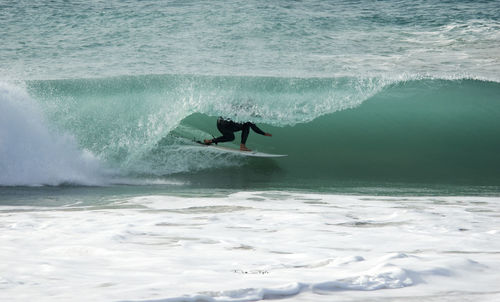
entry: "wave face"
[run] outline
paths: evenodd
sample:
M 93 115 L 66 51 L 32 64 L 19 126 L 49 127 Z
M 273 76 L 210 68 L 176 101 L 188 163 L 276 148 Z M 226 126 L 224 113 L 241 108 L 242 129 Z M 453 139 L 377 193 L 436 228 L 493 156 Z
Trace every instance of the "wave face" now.
M 93 79 L 29 81 L 24 84 L 30 96 L 37 100 L 52 129 L 73 135 L 81 150 L 87 150 L 109 167 L 128 177 L 167 177 L 182 178 L 193 184 L 216 186 L 283 186 L 308 188 L 329 187 L 344 182 L 459 183 L 469 185 L 500 185 L 500 118 L 500 83 L 464 79 L 460 80 L 425 79 L 395 82 L 376 78 L 297 78 L 161 75 L 143 76 Z M 251 133 L 247 146 L 265 152 L 289 154 L 287 158 L 277 160 L 255 159 L 208 152 L 191 144 L 191 138 L 200 139 L 218 135 L 215 124 L 218 115 L 238 120 L 251 120 L 274 136 L 270 138 Z
M 264 127 L 275 135 L 271 140 L 254 134 L 251 138 L 251 147 L 272 152 L 289 154 L 288 158 L 270 163 L 253 162 L 243 169 L 228 170 L 225 180 L 229 183 L 236 179 L 270 182 L 277 180 L 290 183 L 295 187 L 321 186 L 326 187 L 345 182 L 384 182 L 498 185 L 500 180 L 500 115 L 500 84 L 470 80 L 452 81 L 436 80 L 422 80 L 392 84 L 387 87 L 355 108 L 324 115 L 310 122 L 280 128 Z M 215 119 L 201 115 L 194 115 L 182 121 L 187 125 L 206 129 Z
M 196 155 L 185 162 L 177 154 L 185 151 L 176 147 L 179 143 L 167 135 L 181 124 L 182 120 L 195 112 L 210 116 L 226 116 L 236 120 L 250 120 L 279 127 L 308 122 L 323 114 L 357 106 L 365 99 L 383 87 L 381 80 L 348 78 L 316 79 L 249 77 L 188 76 L 180 75 L 152 75 L 150 76 L 122 77 L 99 79 L 32 81 L 27 83 L 28 91 L 36 98 L 41 100 L 46 113 L 58 128 L 74 134 L 82 145 L 112 165 L 128 174 L 165 175 L 212 167 L 201 163 L 211 160 L 210 156 Z M 234 160 L 224 158 L 218 161 L 218 165 L 234 164 Z M 199 128 L 198 138 L 208 135 L 205 129 Z

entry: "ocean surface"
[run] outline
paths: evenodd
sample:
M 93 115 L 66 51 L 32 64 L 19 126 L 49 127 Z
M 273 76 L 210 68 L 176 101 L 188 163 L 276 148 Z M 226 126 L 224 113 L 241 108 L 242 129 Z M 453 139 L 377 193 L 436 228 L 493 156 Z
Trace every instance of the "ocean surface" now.
M 500 72 L 500 1 L 316 1 L 205 1 L 101 0 L 0 1 L 0 263 L 0 301 L 240 301 L 280 300 L 293 301 L 500 301 Z M 219 136 L 215 123 L 219 115 L 239 122 L 251 121 L 274 136 L 268 138 L 251 132 L 246 146 L 262 152 L 289 155 L 282 158 L 253 158 L 202 147 L 192 141 Z M 239 133 L 235 141 L 224 146 L 239 148 Z

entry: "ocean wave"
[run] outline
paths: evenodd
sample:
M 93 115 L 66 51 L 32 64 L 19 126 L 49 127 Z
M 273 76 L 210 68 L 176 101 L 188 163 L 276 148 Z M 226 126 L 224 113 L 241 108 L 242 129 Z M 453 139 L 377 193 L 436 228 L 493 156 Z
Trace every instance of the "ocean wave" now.
M 255 181 L 272 183 L 278 178 L 280 182 L 307 187 L 311 185 L 327 187 L 343 181 L 413 182 L 481 184 L 498 184 L 500 180 L 499 170 L 500 164 L 500 145 L 497 138 L 500 134 L 500 123 L 498 119 L 500 108 L 497 98 L 500 88 L 497 83 L 474 80 L 427 80 L 399 82 L 386 86 L 379 92 L 356 107 L 322 115 L 308 122 L 280 127 L 263 124 L 263 129 L 274 134 L 272 140 L 252 133 L 248 145 L 252 148 L 267 152 L 290 155 L 285 159 L 275 161 L 271 164 L 263 165 L 252 161 L 246 162 L 245 169 L 236 167 L 219 174 L 222 181 L 207 181 L 215 185 L 233 184 L 232 179 L 256 174 Z M 174 132 L 186 137 L 207 138 L 218 133 L 215 124 L 216 117 L 198 113 L 185 118 Z M 210 174 L 195 173 L 192 177 L 208 179 Z
M 23 119 L 37 120 L 37 126 L 31 126 L 25 135 L 27 142 L 31 137 L 42 138 L 41 146 L 65 145 L 46 154 L 74 154 L 70 158 L 84 158 L 87 153 L 122 176 L 152 178 L 181 175 L 188 184 L 193 177 L 202 183 L 213 183 L 209 171 L 220 169 L 219 185 L 231 185 L 233 180 L 266 182 L 278 178 L 280 182 L 301 183 L 304 178 L 327 186 L 338 180 L 421 181 L 458 181 L 497 184 L 500 149 L 497 138 L 500 134 L 498 97 L 499 83 L 461 77 L 441 80 L 424 76 L 389 79 L 362 77 L 312 78 L 237 77 L 178 75 L 148 75 L 71 80 L 27 81 L 25 89 L 10 85 L 2 90 L 3 105 L 17 108 L 10 124 L 22 124 Z M 267 163 L 193 148 L 191 140 L 219 136 L 214 123 L 219 115 L 238 121 L 253 121 L 275 136 L 270 139 L 252 133 L 248 145 L 260 151 L 290 155 L 287 159 Z M 15 157 L 14 145 L 6 144 L 2 165 L 15 161 L 29 162 L 34 155 Z M 4 126 L 4 138 L 23 127 Z M 16 107 L 20 100 L 29 100 L 28 110 Z M 35 129 L 46 129 L 43 135 L 28 134 Z M 55 143 L 70 138 L 71 143 Z M 29 113 L 35 106 L 38 113 Z

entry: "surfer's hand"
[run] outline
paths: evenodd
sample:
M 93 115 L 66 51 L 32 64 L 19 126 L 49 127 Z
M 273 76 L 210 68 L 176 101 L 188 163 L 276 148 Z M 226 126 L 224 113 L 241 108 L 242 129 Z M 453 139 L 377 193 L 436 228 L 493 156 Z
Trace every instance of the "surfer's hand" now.
M 269 133 L 266 133 L 263 135 L 271 137 L 273 135 Z

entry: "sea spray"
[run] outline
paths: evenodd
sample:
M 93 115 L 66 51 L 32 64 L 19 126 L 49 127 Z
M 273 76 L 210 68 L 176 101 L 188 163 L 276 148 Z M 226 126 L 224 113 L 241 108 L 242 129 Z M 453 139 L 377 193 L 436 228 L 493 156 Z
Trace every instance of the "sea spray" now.
M 89 185 L 103 183 L 101 166 L 98 159 L 88 150 L 80 148 L 74 138 L 68 133 L 55 133 L 50 131 L 46 121 L 34 100 L 20 87 L 0 82 L 0 186 L 21 185 L 58 185 L 64 183 Z

